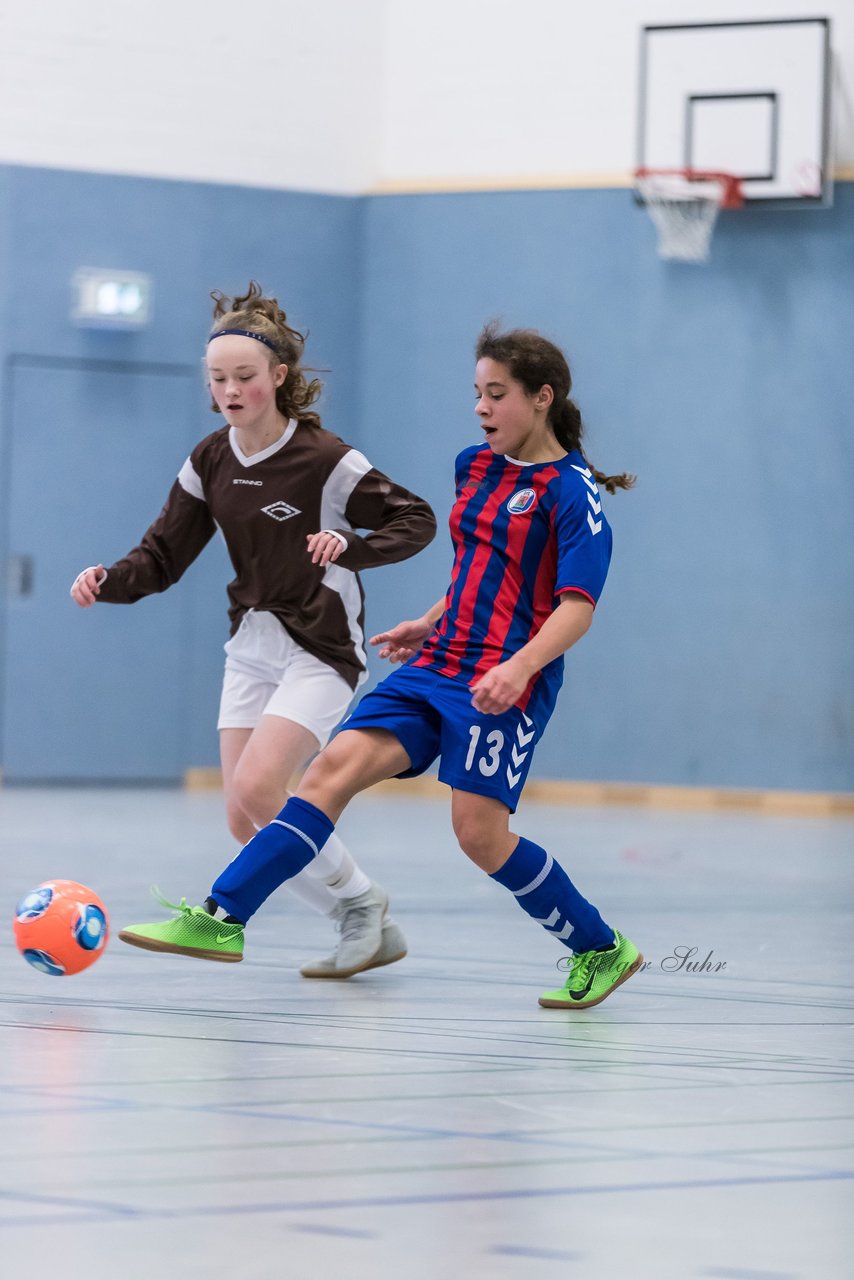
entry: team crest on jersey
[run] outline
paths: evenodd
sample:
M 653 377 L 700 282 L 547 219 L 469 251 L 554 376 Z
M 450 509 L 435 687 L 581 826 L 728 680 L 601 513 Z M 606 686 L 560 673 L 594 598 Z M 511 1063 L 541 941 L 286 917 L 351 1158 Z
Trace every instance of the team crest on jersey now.
M 525 488 L 514 493 L 507 503 L 507 510 L 512 514 L 520 514 L 526 512 L 533 506 L 536 501 L 536 493 L 534 489 L 530 488 Z
M 301 513 L 300 510 L 281 500 L 261 508 L 262 512 L 281 522 Z

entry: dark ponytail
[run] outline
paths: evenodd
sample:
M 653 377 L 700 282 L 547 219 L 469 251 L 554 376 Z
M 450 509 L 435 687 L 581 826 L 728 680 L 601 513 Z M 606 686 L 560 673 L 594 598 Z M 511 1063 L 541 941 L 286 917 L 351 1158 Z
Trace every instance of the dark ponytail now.
M 559 444 L 568 452 L 579 450 L 597 482 L 612 494 L 618 489 L 629 489 L 635 484 L 635 477 L 626 473 L 608 475 L 597 470 L 585 456 L 582 447 L 584 427 L 579 408 L 569 396 L 572 384 L 569 366 L 562 352 L 554 344 L 534 330 L 513 330 L 499 334 L 497 322 L 491 322 L 481 332 L 476 347 L 476 359 L 490 358 L 506 366 L 513 378 L 520 383 L 529 395 L 536 395 L 546 384 L 552 388 L 554 399 L 548 415 L 549 423 Z

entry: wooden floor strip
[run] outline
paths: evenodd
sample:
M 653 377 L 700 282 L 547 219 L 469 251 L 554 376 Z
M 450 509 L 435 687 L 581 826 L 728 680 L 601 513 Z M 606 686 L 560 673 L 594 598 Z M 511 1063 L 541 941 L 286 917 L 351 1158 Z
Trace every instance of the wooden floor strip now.
M 530 780 L 525 787 L 525 799 L 539 803 L 594 806 L 619 805 L 671 810 L 752 812 L 778 816 L 807 817 L 854 817 L 854 792 L 819 792 L 679 786 L 644 784 L 555 780 Z M 422 797 L 447 797 L 447 788 L 433 776 L 385 782 L 372 789 L 378 794 L 411 795 Z M 194 768 L 185 773 L 185 786 L 187 790 L 204 791 L 222 789 L 221 771 L 217 769 Z

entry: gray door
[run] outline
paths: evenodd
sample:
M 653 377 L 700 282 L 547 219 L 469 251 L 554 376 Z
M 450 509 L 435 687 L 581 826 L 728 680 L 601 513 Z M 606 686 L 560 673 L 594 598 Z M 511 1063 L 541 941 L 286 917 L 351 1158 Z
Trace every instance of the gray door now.
M 180 588 L 129 606 L 98 605 L 83 611 L 69 599 L 69 586 L 80 569 L 99 561 L 110 564 L 134 545 L 160 509 L 181 464 L 199 434 L 202 402 L 197 371 L 185 367 L 18 359 L 11 366 L 5 416 L 6 597 L 2 661 L 2 767 L 6 781 L 93 780 L 178 781 L 186 764 L 187 671 L 190 660 L 185 639 L 188 599 Z

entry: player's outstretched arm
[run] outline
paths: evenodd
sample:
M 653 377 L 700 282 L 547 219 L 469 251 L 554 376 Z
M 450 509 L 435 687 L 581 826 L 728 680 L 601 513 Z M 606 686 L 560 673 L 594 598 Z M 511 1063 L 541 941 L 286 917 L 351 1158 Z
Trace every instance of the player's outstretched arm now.
M 370 645 L 383 645 L 378 655 L 394 663 L 408 661 L 422 646 L 443 614 L 445 606 L 444 596 L 420 618 L 404 621 L 392 628 L 370 638 Z
M 347 545 L 341 554 L 342 567 L 359 572 L 366 569 L 407 560 L 433 540 L 436 532 L 436 518 L 428 503 L 372 467 L 360 479 L 349 496 L 344 513 L 350 527 L 336 530 L 346 538 Z M 372 530 L 365 538 L 356 533 L 357 529 Z M 353 449 L 352 454 L 362 458 L 363 463 L 370 467 L 369 462 Z
M 82 608 L 89 608 L 95 603 L 101 587 L 106 578 L 107 573 L 103 565 L 99 564 L 85 569 L 76 577 L 70 589 L 70 597 Z

